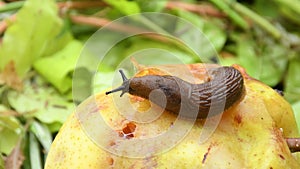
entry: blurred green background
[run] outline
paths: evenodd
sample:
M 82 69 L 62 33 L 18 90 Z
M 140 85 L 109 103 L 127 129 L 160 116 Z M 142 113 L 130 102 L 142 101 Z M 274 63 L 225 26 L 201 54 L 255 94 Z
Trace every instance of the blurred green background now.
M 249 74 L 276 89 L 283 91 L 285 99 L 292 105 L 300 129 L 300 70 L 300 0 L 294 0 L 210 0 L 206 1 L 194 0 L 171 1 L 165 0 L 118 0 L 88 1 L 82 0 L 74 1 L 34 0 L 19 1 L 15 0 L 0 1 L 0 31 L 1 35 L 0 44 L 0 168 L 42 168 L 53 139 L 68 116 L 80 102 L 90 95 L 110 87 L 117 67 L 124 59 L 130 57 L 133 53 L 149 48 L 158 48 L 174 54 L 186 64 L 191 63 L 197 63 L 203 61 L 189 53 L 184 47 L 179 47 L 174 44 L 165 43 L 159 39 L 140 36 L 127 39 L 119 43 L 110 52 L 96 72 L 92 72 L 88 60 L 79 67 L 75 65 L 86 42 L 97 30 L 110 22 L 123 16 L 146 12 L 158 12 L 171 14 L 189 21 L 201 31 L 215 47 L 216 52 L 203 45 L 199 47 L 209 62 L 225 65 L 239 64 L 246 68 Z M 145 63 L 158 64 L 169 64 L 174 62 L 172 57 L 155 56 L 144 60 Z M 149 27 L 166 31 L 164 27 L 159 26 L 164 24 L 145 19 L 140 20 L 145 28 Z M 123 33 L 133 28 L 125 24 L 110 30 L 117 33 Z M 105 46 L 105 42 L 110 40 L 108 36 L 102 36 L 98 46 Z M 193 43 L 193 32 L 185 31 L 181 36 L 190 36 Z M 76 92 L 76 98 L 71 91 L 79 88 L 85 88 L 83 92 Z M 176 31 L 180 26 L 175 19 L 172 29 Z M 76 71 L 76 79 L 73 79 L 74 73 Z M 72 80 L 76 85 L 72 87 Z

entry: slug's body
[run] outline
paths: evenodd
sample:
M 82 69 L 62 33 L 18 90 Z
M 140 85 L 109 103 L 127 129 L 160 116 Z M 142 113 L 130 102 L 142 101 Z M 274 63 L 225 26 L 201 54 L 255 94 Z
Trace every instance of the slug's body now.
M 242 97 L 244 85 L 243 84 L 243 78 L 240 72 L 236 69 L 232 67 L 221 67 L 209 70 L 210 80 L 207 82 L 199 84 L 192 84 L 177 77 L 166 75 L 162 76 L 156 75 L 148 75 L 141 77 L 136 77 L 129 79 L 127 79 L 122 71 L 120 71 L 124 82 L 121 87 L 106 93 L 107 94 L 118 91 L 122 91 L 122 95 L 127 92 L 133 95 L 148 99 L 154 103 L 169 111 L 179 114 L 183 117 L 188 118 L 203 118 L 221 113 L 232 105 Z M 158 90 L 162 91 L 166 98 L 166 103 L 161 100 L 161 95 L 154 95 L 154 97 L 149 97 L 150 93 L 155 90 Z

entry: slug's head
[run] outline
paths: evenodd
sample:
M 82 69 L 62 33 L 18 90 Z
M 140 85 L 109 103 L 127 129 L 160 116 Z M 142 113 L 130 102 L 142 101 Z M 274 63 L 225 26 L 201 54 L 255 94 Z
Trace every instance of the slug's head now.
M 119 96 L 121 97 L 127 92 L 129 92 L 129 89 L 130 79 L 127 79 L 127 78 L 122 70 L 119 70 L 120 73 L 122 77 L 123 81 L 122 85 L 121 86 L 117 88 L 112 90 L 105 93 L 107 95 L 111 93 L 117 92 L 118 91 L 122 91 L 121 95 Z

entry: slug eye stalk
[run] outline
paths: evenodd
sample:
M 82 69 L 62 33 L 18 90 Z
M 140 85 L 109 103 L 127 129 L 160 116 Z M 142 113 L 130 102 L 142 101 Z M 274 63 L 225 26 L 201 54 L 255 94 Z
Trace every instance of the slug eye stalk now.
M 123 70 L 119 70 L 120 73 L 122 78 L 123 82 L 121 86 L 117 88 L 112 90 L 105 93 L 107 95 L 115 92 L 122 91 L 122 93 L 120 95 L 121 98 L 126 92 L 129 92 L 129 85 L 130 79 L 127 78 L 124 73 Z

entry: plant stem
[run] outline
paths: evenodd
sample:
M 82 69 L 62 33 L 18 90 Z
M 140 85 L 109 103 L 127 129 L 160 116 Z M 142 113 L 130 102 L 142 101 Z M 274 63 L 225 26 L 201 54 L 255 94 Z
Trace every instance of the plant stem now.
M 284 5 L 288 8 L 294 11 L 295 12 L 299 13 L 300 15 L 300 2 L 297 0 L 274 0 L 278 2 L 278 3 L 282 3 L 280 4 Z
M 133 14 L 132 17 L 132 18 L 136 20 L 136 21 L 141 23 L 143 24 L 157 33 L 165 34 L 166 35 L 170 35 L 169 33 L 159 26 L 147 18 L 142 15 L 136 15 L 136 18 Z
M 5 12 L 13 10 L 16 10 L 20 8 L 24 5 L 25 1 L 17 1 L 15 2 L 7 3 L 3 6 L 0 7 L 0 12 Z
M 233 2 L 235 3 L 230 3 L 230 6 L 235 10 L 245 16 L 246 16 L 263 28 L 265 30 L 271 34 L 274 38 L 278 39 L 282 36 L 281 35 L 280 31 L 269 22 L 265 19 L 259 15 L 243 5 L 237 2 Z
M 244 29 L 248 29 L 249 27 L 248 23 L 246 22 L 244 18 L 243 18 L 237 13 L 233 10 L 232 10 L 226 1 L 220 0 L 210 0 L 210 1 L 223 11 L 223 12 L 227 14 L 230 19 L 240 27 Z
M 200 14 L 201 15 L 207 15 L 222 18 L 226 16 L 226 15 L 217 9 L 213 6 L 208 4 L 195 4 L 178 1 L 168 1 L 166 5 L 166 8 L 169 9 L 181 9 L 196 13 Z

